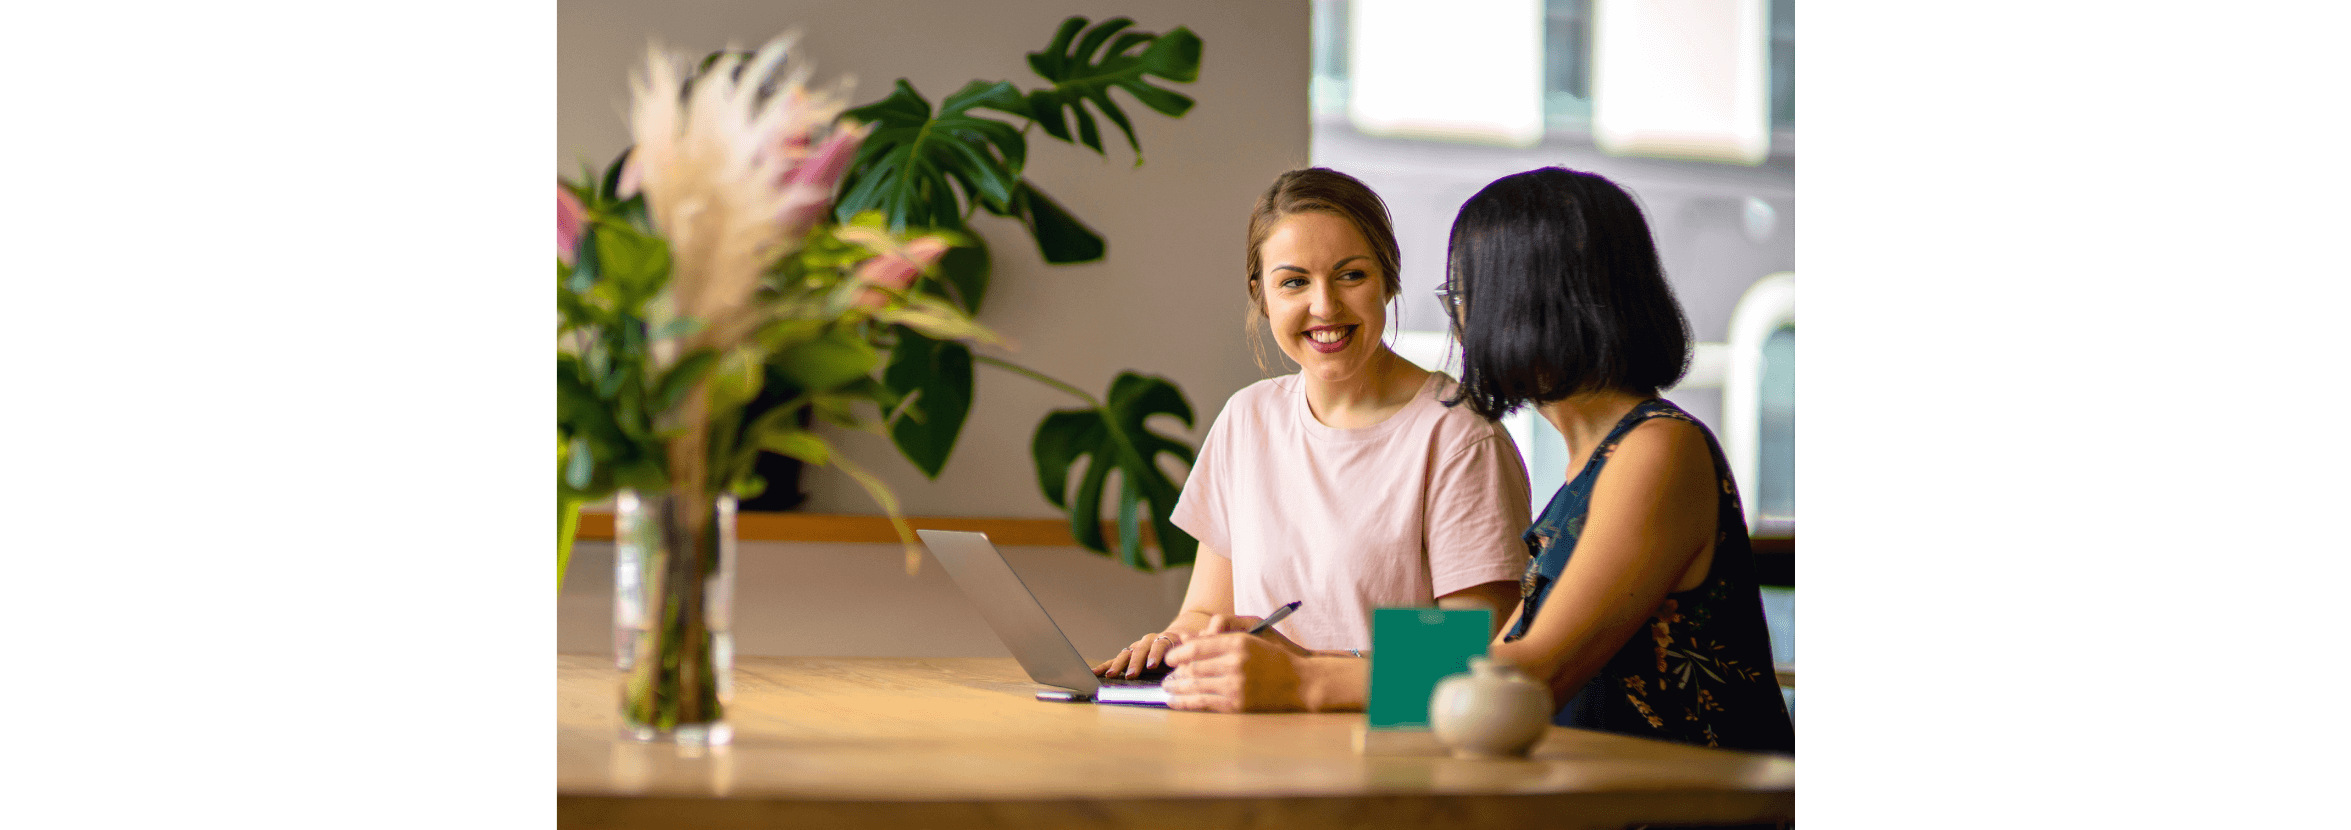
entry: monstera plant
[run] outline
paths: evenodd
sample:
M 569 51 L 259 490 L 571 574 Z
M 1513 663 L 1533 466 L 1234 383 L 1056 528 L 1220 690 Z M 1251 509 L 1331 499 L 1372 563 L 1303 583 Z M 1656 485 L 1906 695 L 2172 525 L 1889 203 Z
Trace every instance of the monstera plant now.
M 1113 91 L 1167 117 L 1184 116 L 1194 101 L 1158 82 L 1190 83 L 1197 78 L 1203 41 L 1182 26 L 1161 34 L 1133 31 L 1131 19 L 1115 18 L 1090 25 L 1084 16 L 1065 19 L 1044 50 L 1027 54 L 1029 65 L 1047 84 L 1024 91 L 1009 81 L 972 81 L 934 105 L 903 78 L 884 99 L 842 113 L 871 129 L 843 180 L 834 210 L 842 218 L 878 211 L 896 232 L 911 227 L 952 231 L 966 244 L 948 251 L 919 287 L 950 298 L 966 315 L 980 312 L 991 279 L 987 246 L 967 223 L 977 210 L 1018 220 L 1049 264 L 1096 261 L 1107 253 L 1104 239 L 1022 175 L 1033 131 L 1107 155 L 1097 115 L 1119 130 L 1139 166 L 1144 160 L 1132 123 Z M 1168 520 L 1179 488 L 1156 463 L 1165 455 L 1190 463 L 1195 453 L 1186 442 L 1150 431 L 1146 419 L 1164 413 L 1191 427 L 1194 412 L 1178 387 L 1164 378 L 1124 371 L 1102 397 L 1001 358 L 974 354 L 965 343 L 933 338 L 910 326 L 898 326 L 882 380 L 904 402 L 888 433 L 896 446 L 924 474 L 936 478 L 953 451 L 973 399 L 974 363 L 989 365 L 1067 392 L 1085 405 L 1049 413 L 1033 434 L 1032 456 L 1047 501 L 1067 512 L 1074 537 L 1091 550 L 1112 553 L 1102 531 L 1104 510 L 1116 509 L 1120 561 L 1141 569 L 1140 524 L 1147 509 L 1166 566 L 1189 564 L 1197 543 Z M 1107 492 L 1111 472 L 1118 472 L 1115 494 Z
M 1153 81 L 1190 82 L 1199 78 L 1200 39 L 1181 25 L 1162 35 L 1129 31 L 1125 16 L 1088 27 L 1083 15 L 1064 20 L 1043 52 L 1027 53 L 1027 62 L 1049 85 L 1024 92 L 1007 80 L 970 82 L 934 107 L 902 79 L 887 98 L 841 114 L 873 126 L 844 179 L 834 211 L 842 217 L 881 211 L 894 228 L 947 228 L 977 242 L 946 253 L 934 289 L 977 316 L 987 293 L 987 248 L 965 223 L 979 209 L 1022 222 L 1047 264 L 1103 260 L 1104 239 L 1021 175 L 1031 128 L 1106 155 L 1096 113 L 1119 127 L 1140 168 L 1144 149 L 1112 88 L 1168 118 L 1183 118 L 1193 101 Z M 1140 508 L 1147 507 L 1165 564 L 1190 564 L 1197 544 L 1167 519 L 1179 489 L 1154 463 L 1163 454 L 1192 462 L 1191 445 L 1149 432 L 1142 421 L 1166 413 L 1192 427 L 1192 408 L 1174 382 L 1124 371 L 1103 398 L 954 342 L 937 340 L 901 326 L 882 381 L 913 404 L 891 428 L 891 440 L 924 475 L 939 476 L 971 410 L 972 362 L 983 362 L 1079 397 L 1087 407 L 1054 411 L 1040 423 L 1030 446 L 1045 499 L 1070 514 L 1070 531 L 1085 548 L 1111 553 L 1102 532 L 1106 477 L 1118 469 L 1119 561 L 1145 568 L 1140 552 Z M 1064 490 L 1073 468 L 1082 468 L 1074 499 Z

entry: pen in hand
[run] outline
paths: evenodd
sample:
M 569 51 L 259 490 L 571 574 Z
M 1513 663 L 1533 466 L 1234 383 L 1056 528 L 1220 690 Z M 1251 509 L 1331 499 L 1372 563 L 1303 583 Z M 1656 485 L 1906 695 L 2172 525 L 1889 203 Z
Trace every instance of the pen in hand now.
M 1258 635 L 1270 630 L 1275 624 L 1284 619 L 1292 613 L 1301 605 L 1302 601 L 1294 601 L 1279 607 L 1246 633 L 1253 635 Z

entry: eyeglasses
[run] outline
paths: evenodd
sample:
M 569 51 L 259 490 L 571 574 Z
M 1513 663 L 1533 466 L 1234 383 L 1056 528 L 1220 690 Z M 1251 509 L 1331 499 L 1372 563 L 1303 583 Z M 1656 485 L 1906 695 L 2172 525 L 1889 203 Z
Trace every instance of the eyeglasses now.
M 1441 285 L 1434 290 L 1435 295 L 1450 313 L 1459 313 L 1463 306 L 1463 296 L 1452 289 L 1447 285 Z

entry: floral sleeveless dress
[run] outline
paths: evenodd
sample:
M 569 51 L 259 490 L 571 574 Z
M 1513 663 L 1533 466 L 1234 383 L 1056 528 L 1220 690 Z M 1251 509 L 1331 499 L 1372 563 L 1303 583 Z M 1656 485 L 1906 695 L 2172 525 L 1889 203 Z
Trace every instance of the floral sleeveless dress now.
M 1734 483 L 1716 438 L 1697 420 L 1667 400 L 1653 398 L 1634 407 L 1598 445 L 1581 471 L 1560 489 L 1524 536 L 1532 559 L 1521 580 L 1524 613 L 1505 639 L 1521 639 L 1574 551 L 1587 514 L 1592 486 L 1624 434 L 1649 418 L 1672 418 L 1696 424 L 1706 437 L 1720 484 L 1715 553 L 1704 582 L 1693 590 L 1669 593 L 1650 619 L 1554 717 L 1556 725 L 1600 730 L 1698 745 L 1794 754 L 1793 725 L 1777 686 L 1746 526 Z

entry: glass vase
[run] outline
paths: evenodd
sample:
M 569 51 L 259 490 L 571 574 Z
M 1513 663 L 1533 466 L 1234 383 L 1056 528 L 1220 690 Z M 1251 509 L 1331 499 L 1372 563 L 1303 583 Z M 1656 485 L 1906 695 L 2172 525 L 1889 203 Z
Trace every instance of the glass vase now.
M 723 712 L 732 695 L 733 642 L 731 638 L 736 506 L 733 496 L 681 497 L 674 490 L 656 493 L 622 491 L 616 501 L 615 661 L 622 674 L 622 731 L 629 739 L 705 746 L 726 744 L 732 737 Z

